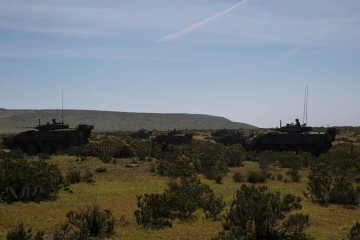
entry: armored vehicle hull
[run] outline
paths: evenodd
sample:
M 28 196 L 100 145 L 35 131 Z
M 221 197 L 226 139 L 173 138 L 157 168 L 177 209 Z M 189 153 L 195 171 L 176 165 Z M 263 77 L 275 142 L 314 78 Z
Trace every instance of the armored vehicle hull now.
M 52 124 L 40 125 L 34 128 L 38 130 L 32 130 L 20 133 L 14 136 L 10 137 L 3 137 L 3 145 L 9 149 L 16 149 L 21 150 L 25 152 L 30 155 L 36 155 L 37 153 L 41 153 L 52 154 L 56 152 L 64 150 L 72 146 L 77 146 L 82 145 L 87 143 L 92 131 L 93 127 L 92 125 L 80 124 L 76 128 L 72 129 L 62 123 L 57 123 L 54 119 Z
M 250 137 L 246 139 L 242 144 L 246 150 L 255 151 L 262 151 L 266 150 L 279 151 L 291 151 L 300 152 L 300 151 L 312 153 L 313 155 L 317 156 L 321 153 L 325 153 L 332 147 L 332 143 L 335 139 L 338 130 L 334 128 L 328 128 L 327 131 L 322 133 L 318 132 L 309 132 L 313 129 L 304 125 L 289 125 L 289 124 L 285 127 L 281 127 L 275 132 L 260 135 L 256 137 Z
M 164 142 L 165 143 L 174 145 L 183 143 L 188 144 L 191 142 L 193 135 L 188 133 L 182 133 L 175 130 L 170 132 L 169 132 L 166 134 L 159 135 L 154 138 L 154 140 L 155 142 L 160 144 Z
M 243 145 L 246 150 L 260 151 L 267 150 L 278 151 L 282 151 L 309 152 L 315 155 L 319 155 L 320 153 L 324 153 L 328 151 L 332 146 L 331 142 L 325 134 L 317 133 L 311 133 L 299 135 L 291 134 L 285 134 L 269 133 L 267 134 L 260 135 L 254 138 L 249 138 L 244 141 Z
M 219 143 L 221 143 L 227 145 L 235 144 L 243 142 L 245 138 L 244 134 L 236 130 L 221 129 L 212 133 L 211 134 L 216 142 Z
M 131 137 L 142 139 L 148 139 L 151 135 L 152 137 L 152 131 L 148 131 L 144 129 L 142 129 L 136 132 L 131 134 Z

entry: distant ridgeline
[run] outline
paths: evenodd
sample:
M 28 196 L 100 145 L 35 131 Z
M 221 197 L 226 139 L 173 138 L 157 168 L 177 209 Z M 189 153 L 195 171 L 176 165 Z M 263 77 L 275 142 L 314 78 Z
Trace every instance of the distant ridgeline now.
M 86 123 L 94 125 L 94 132 L 101 132 L 126 131 L 136 131 L 142 128 L 149 129 L 164 130 L 175 129 L 195 129 L 199 130 L 206 129 L 220 129 L 224 128 L 231 129 L 252 129 L 257 127 L 243 123 L 233 122 L 223 117 L 198 114 L 190 114 L 176 113 L 172 114 L 154 113 L 142 113 L 120 112 L 85 110 L 64 110 L 64 122 L 73 127 L 80 123 Z M 38 119 L 41 119 L 41 124 L 45 124 L 55 118 L 61 122 L 61 110 L 9 110 L 0 108 L 0 133 L 18 133 L 29 129 L 22 127 L 35 127 L 38 123 Z

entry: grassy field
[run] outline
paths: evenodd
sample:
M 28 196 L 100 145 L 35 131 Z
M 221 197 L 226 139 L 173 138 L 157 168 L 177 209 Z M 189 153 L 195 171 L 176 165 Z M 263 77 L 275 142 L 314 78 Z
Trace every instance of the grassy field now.
M 206 220 L 204 214 L 200 211 L 196 211 L 193 219 L 185 221 L 175 220 L 173 227 L 160 230 L 149 230 L 137 226 L 134 214 L 136 208 L 136 195 L 147 193 L 159 193 L 163 191 L 169 181 L 169 177 L 162 177 L 150 172 L 150 162 L 139 161 L 139 168 L 125 168 L 126 163 L 130 163 L 133 159 L 118 159 L 116 164 L 110 163 L 103 163 L 100 159 L 93 157 L 88 157 L 86 161 L 76 161 L 77 157 L 64 155 L 55 155 L 48 161 L 58 164 L 63 173 L 74 170 L 89 170 L 94 173 L 95 184 L 81 183 L 69 185 L 73 193 L 61 189 L 56 201 L 43 201 L 39 203 L 26 203 L 18 202 L 10 204 L 0 203 L 0 239 L 5 239 L 6 232 L 22 221 L 28 226 L 32 226 L 34 230 L 43 230 L 47 235 L 59 224 L 65 220 L 65 215 L 69 210 L 73 210 L 83 206 L 95 203 L 112 210 L 117 221 L 114 235 L 111 239 L 209 239 L 222 230 L 221 221 Z M 272 191 L 278 191 L 282 193 L 292 193 L 302 197 L 302 212 L 310 215 L 310 227 L 305 231 L 320 240 L 344 239 L 355 222 L 360 220 L 360 207 L 347 207 L 331 204 L 327 206 L 322 206 L 311 202 L 304 197 L 301 192 L 306 191 L 308 169 L 303 169 L 299 171 L 301 177 L 300 182 L 287 182 L 283 180 L 291 178 L 286 174 L 289 169 L 285 168 L 280 168 L 276 165 L 271 165 L 268 170 L 272 176 L 283 175 L 282 181 L 270 178 L 263 184 L 255 185 L 265 185 Z M 224 178 L 221 184 L 216 184 L 214 180 L 209 180 L 200 175 L 201 181 L 211 186 L 215 193 L 223 195 L 228 205 L 234 194 L 240 187 L 242 183 L 235 183 L 232 178 L 234 172 L 239 170 L 243 175 L 252 170 L 260 171 L 259 162 L 245 161 L 243 167 L 230 168 L 229 173 Z M 96 173 L 95 169 L 102 166 L 109 170 L 103 173 Z M 120 219 L 127 219 L 128 224 L 122 224 Z M 203 135 L 197 138 L 202 139 Z M 344 137 L 349 135 L 344 133 Z

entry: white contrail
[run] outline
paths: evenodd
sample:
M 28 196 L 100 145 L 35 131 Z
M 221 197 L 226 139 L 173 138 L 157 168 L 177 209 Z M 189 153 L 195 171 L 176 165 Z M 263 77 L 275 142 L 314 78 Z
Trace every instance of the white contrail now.
M 249 1 L 250 0 L 244 0 L 240 2 L 227 9 L 212 16 L 198 23 L 192 25 L 182 30 L 164 37 L 158 40 L 158 42 L 165 42 L 173 40 L 189 32 L 193 31 L 202 26 L 212 21 L 229 12 L 239 6 L 240 6 Z
M 261 72 L 277 64 L 288 57 L 295 54 L 305 48 L 309 46 L 316 40 L 320 38 L 324 35 L 331 31 L 340 25 L 340 23 L 337 23 L 325 29 L 318 34 L 309 41 L 304 44 L 285 54 L 274 61 L 266 66 Z

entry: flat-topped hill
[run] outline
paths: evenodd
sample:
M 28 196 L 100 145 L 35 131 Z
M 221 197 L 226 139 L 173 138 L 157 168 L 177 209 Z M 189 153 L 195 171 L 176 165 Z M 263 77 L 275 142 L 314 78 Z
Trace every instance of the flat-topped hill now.
M 128 131 L 135 131 L 143 128 L 151 130 L 154 129 L 160 130 L 177 129 L 196 129 L 200 130 L 207 129 L 219 129 L 223 128 L 234 129 L 249 129 L 257 127 L 245 123 L 233 122 L 223 117 L 200 114 L 170 113 L 144 113 L 122 112 L 87 110 L 63 110 L 64 122 L 73 127 L 80 123 L 94 124 L 94 131 L 99 132 Z M 61 122 L 61 110 L 32 110 L 28 109 L 22 110 L 12 110 L 0 108 L 0 133 L 17 133 L 26 130 L 21 127 L 33 127 L 37 125 L 40 118 L 42 125 L 54 118 Z

